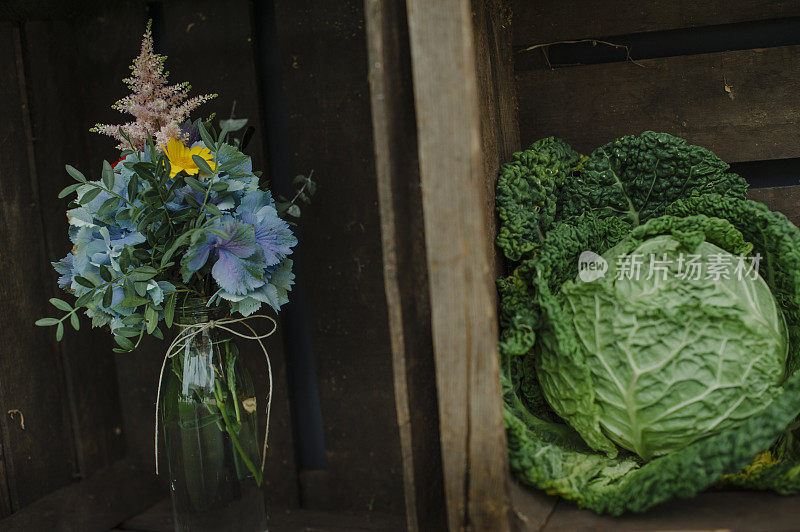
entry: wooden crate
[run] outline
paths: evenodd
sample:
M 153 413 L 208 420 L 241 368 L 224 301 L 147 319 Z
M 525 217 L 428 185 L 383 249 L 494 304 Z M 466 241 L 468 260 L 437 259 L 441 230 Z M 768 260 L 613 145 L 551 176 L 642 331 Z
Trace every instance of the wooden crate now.
M 408 528 L 428 529 L 436 512 L 429 505 L 429 468 L 440 452 L 447 523 L 451 530 L 717 530 L 797 530 L 800 498 L 748 492 L 705 493 L 691 500 L 668 503 L 644 514 L 607 518 L 518 486 L 507 472 L 498 376 L 495 277 L 501 262 L 494 248 L 493 188 L 500 163 L 521 147 L 543 136 L 560 136 L 584 153 L 617 137 L 650 129 L 669 132 L 710 148 L 751 180 L 750 196 L 800 222 L 800 186 L 773 186 L 796 182 L 797 173 L 777 179 L 776 167 L 800 172 L 800 76 L 800 42 L 784 43 L 780 34 L 767 35 L 765 48 L 743 47 L 738 31 L 798 26 L 799 2 L 606 2 L 601 6 L 595 2 L 443 0 L 435 2 L 366 0 L 374 131 L 383 237 L 384 272 L 395 363 L 395 390 L 403 451 Z M 647 43 L 653 57 L 590 60 L 596 64 L 554 66 L 545 52 L 556 45 L 529 47 L 561 42 L 615 42 Z M 687 35 L 705 47 L 671 55 L 657 51 L 680 48 Z M 426 283 L 426 294 L 409 298 L 409 291 Z M 431 381 L 436 381 L 437 397 L 427 395 Z M 418 334 L 430 334 L 430 343 L 420 344 Z M 731 35 L 737 38 L 730 51 L 724 39 Z M 429 423 L 437 412 L 438 430 Z M 422 225 L 414 218 L 422 206 Z
M 496 277 L 504 265 L 495 250 L 494 185 L 499 165 L 524 145 L 542 136 L 559 135 L 584 152 L 620 135 L 656 128 L 707 146 L 752 178 L 751 195 L 800 223 L 800 187 L 792 186 L 800 152 L 798 127 L 800 42 L 776 43 L 754 49 L 717 50 L 550 68 L 539 45 L 559 41 L 674 38 L 678 32 L 793 21 L 800 15 L 799 1 L 611 3 L 504 0 L 293 0 L 62 2 L 38 0 L 0 4 L 0 117 L 0 251 L 27 249 L 25 263 L 41 266 L 0 270 L 0 318 L 5 335 L 0 350 L 0 511 L 0 529 L 170 529 L 166 487 L 151 475 L 151 409 L 162 344 L 152 343 L 134 356 L 113 359 L 106 335 L 81 332 L 58 345 L 29 325 L 46 311 L 46 299 L 58 291 L 45 261 L 65 251 L 64 219 L 54 193 L 68 183 L 62 163 L 96 169 L 112 143 L 80 133 L 94 122 L 117 119 L 107 106 L 125 93 L 121 83 L 147 17 L 152 17 L 175 80 L 191 79 L 196 91 L 222 93 L 207 109 L 226 117 L 236 97 L 236 115 L 255 119 L 261 134 L 252 141 L 255 163 L 278 181 L 314 168 L 321 186 L 317 201 L 303 218 L 301 254 L 310 318 L 286 329 L 290 337 L 313 338 L 316 372 L 298 371 L 297 354 L 275 337 L 271 347 L 278 383 L 266 492 L 274 512 L 273 528 L 456 530 L 796 530 L 798 498 L 746 492 L 710 493 L 623 518 L 602 517 L 517 485 L 508 473 L 497 355 Z M 291 426 L 299 406 L 286 389 L 304 379 L 317 384 L 322 426 L 299 439 Z M 302 463 L 303 447 L 324 445 L 324 463 Z M 26 414 L 26 430 L 4 412 L 15 407 Z M 775 179 L 778 166 L 791 178 Z

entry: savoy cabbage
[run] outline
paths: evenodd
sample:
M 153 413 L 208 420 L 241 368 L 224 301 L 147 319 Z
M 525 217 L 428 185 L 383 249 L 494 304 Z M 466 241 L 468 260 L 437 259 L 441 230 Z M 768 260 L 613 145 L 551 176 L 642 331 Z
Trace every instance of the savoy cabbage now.
M 646 132 L 639 136 L 622 137 L 583 157 L 557 138 L 539 140 L 503 167 L 497 184 L 498 240 L 512 273 L 499 280 L 502 378 L 510 465 L 521 481 L 599 512 L 641 511 L 673 497 L 688 497 L 714 485 L 731 485 L 790 493 L 800 491 L 800 431 L 796 420 L 800 412 L 800 262 L 800 231 L 783 215 L 745 198 L 747 184 L 711 152 L 664 133 Z M 579 256 L 590 250 L 608 267 L 603 276 L 586 280 L 578 275 Z M 633 257 L 662 262 L 657 276 L 643 268 L 640 276 L 619 275 Z M 682 275 L 684 255 L 699 258 L 696 278 Z M 742 268 L 738 277 L 714 275 L 715 262 Z M 745 257 L 760 257 L 759 269 L 744 269 Z

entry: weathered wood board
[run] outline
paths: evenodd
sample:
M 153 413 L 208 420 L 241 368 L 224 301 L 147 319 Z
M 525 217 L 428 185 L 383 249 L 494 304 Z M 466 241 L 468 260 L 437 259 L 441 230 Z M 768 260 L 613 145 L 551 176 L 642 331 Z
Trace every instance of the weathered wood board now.
M 513 40 L 515 47 L 525 47 L 537 44 L 573 39 L 594 38 L 644 32 L 689 28 L 800 16 L 800 2 L 780 0 L 757 1 L 749 0 L 732 2 L 721 0 L 702 1 L 682 0 L 668 2 L 615 0 L 599 4 L 592 0 L 575 0 L 567 2 L 556 0 L 514 0 L 512 4 L 513 10 Z
M 418 138 L 418 144 L 432 325 L 448 525 L 452 531 L 469 526 L 477 530 L 504 530 L 508 528 L 507 466 L 499 383 L 494 265 L 491 240 L 490 207 L 486 199 L 488 183 L 495 179 L 497 168 L 487 171 L 487 160 L 481 148 L 483 134 L 496 135 L 481 119 L 479 77 L 471 3 L 466 0 L 454 0 L 434 3 L 410 0 L 407 5 Z
M 342 508 L 402 512 L 404 504 L 400 442 L 397 425 L 387 307 L 383 283 L 380 227 L 371 122 L 363 0 L 312 1 L 276 0 L 275 9 L 285 103 L 287 112 L 292 175 L 313 172 L 319 187 L 312 206 L 305 210 L 298 230 L 304 259 L 323 424 L 332 505 Z
M 579 152 L 586 153 L 615 138 L 648 130 L 663 131 L 685 138 L 692 143 L 707 147 L 724 160 L 730 162 L 800 157 L 800 45 L 773 48 L 653 59 L 639 61 L 525 71 L 517 74 L 520 134 L 524 146 L 546 135 L 564 138 Z
M 23 60 L 21 31 L 18 25 L 0 21 L 0 65 L 5 73 L 0 78 L 0 185 L 0 258 L 5 266 L 0 274 L 0 318 L 2 322 L 3 340 L 0 344 L 0 443 L 3 455 L 0 470 L 0 516 L 23 507 L 45 494 L 72 481 L 76 469 L 73 440 L 61 361 L 52 329 L 45 332 L 33 325 L 36 320 L 48 313 L 49 275 L 42 220 L 28 101 L 28 89 Z M 12 419 L 8 413 L 14 411 L 18 414 Z M 24 427 L 20 415 L 24 416 Z

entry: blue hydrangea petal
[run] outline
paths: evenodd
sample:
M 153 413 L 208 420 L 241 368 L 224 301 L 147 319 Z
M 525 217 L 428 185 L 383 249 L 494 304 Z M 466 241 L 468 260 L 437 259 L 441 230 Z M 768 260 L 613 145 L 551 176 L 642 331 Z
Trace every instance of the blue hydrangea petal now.
M 74 255 L 70 253 L 65 257 L 60 260 L 61 261 L 51 263 L 60 276 L 58 280 L 58 286 L 63 289 L 67 289 L 72 285 L 74 274 Z
M 244 295 L 265 284 L 263 266 L 250 260 L 241 258 L 227 249 L 219 248 L 217 260 L 212 268 L 212 275 L 222 289 L 227 292 L 238 295 Z
M 204 236 L 197 242 L 189 246 L 183 257 L 182 264 L 188 271 L 193 272 L 197 271 L 203 267 L 206 263 L 208 261 L 209 255 L 215 244 L 216 240 Z

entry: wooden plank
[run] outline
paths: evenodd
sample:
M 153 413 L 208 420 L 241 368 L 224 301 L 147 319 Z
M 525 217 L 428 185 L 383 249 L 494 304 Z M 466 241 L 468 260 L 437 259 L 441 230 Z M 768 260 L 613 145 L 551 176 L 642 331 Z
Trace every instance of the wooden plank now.
M 795 186 L 777 187 L 753 188 L 748 190 L 748 198 L 766 204 L 770 209 L 784 213 L 792 223 L 800 227 L 800 185 L 794 185 Z
M 292 175 L 314 170 L 320 186 L 313 205 L 305 210 L 299 228 L 306 273 L 322 413 L 332 504 L 337 508 L 360 509 L 402 513 L 404 502 L 400 443 L 395 412 L 392 357 L 381 262 L 382 255 L 367 75 L 368 67 L 363 0 L 340 0 L 321 2 L 310 0 L 277 0 L 274 4 L 290 143 Z
M 339 511 L 331 512 L 317 511 L 274 505 L 267 508 L 267 519 L 269 530 L 275 532 L 315 531 L 322 530 L 334 532 L 379 530 L 380 531 L 396 531 L 405 530 L 402 516 L 375 512 L 345 512 Z M 167 499 L 158 503 L 142 513 L 122 523 L 116 530 L 124 530 L 140 532 L 170 532 L 174 530 L 171 501 Z
M 509 489 L 513 510 L 514 530 L 524 530 L 538 531 L 542 530 L 552 514 L 559 500 L 557 497 L 547 495 L 543 492 L 529 488 L 520 484 L 513 479 L 509 479 Z
M 222 2 L 202 0 L 189 3 L 166 2 L 163 6 L 164 41 L 159 44 L 164 54 L 168 55 L 168 68 L 173 82 L 188 80 L 192 83 L 192 94 L 218 93 L 218 97 L 199 108 L 195 117 L 216 113 L 217 120 L 231 117 L 247 119 L 256 129 L 245 151 L 252 157 L 254 169 L 266 172 L 262 179 L 265 184 L 269 181 L 264 144 L 259 94 L 254 62 L 251 12 L 252 2 L 248 0 Z M 288 505 L 298 505 L 298 482 L 290 406 L 287 389 L 286 363 L 282 336 L 279 332 L 267 341 L 273 369 L 275 388 L 273 396 L 270 437 L 264 489 L 268 501 Z M 265 397 L 267 386 L 267 374 L 263 354 L 255 342 L 237 341 L 261 398 Z M 265 413 L 260 409 L 259 425 L 264 427 Z M 148 411 L 145 422 L 152 423 Z
M 800 130 L 796 126 L 800 116 L 797 96 L 800 92 L 800 45 L 772 48 L 654 59 L 640 61 L 521 72 L 517 77 L 520 130 L 524 145 L 545 136 L 562 137 L 583 154 L 615 138 L 648 130 L 663 131 L 685 138 L 691 143 L 707 147 L 728 162 L 800 157 Z
M 4 73 L 0 81 L 0 165 L 0 248 L 4 262 L 9 265 L 0 274 L 0 318 L 3 324 L 3 341 L 0 347 L 0 435 L 7 478 L 0 478 L 0 482 L 7 482 L 11 509 L 15 510 L 27 505 L 41 496 L 71 481 L 74 469 L 71 431 L 62 380 L 63 376 L 52 329 L 46 332 L 33 326 L 34 321 L 48 312 L 47 305 L 49 274 L 43 242 L 43 232 L 33 156 L 21 35 L 18 25 L 0 22 L 0 60 Z M 7 413 L 11 409 L 20 411 L 25 417 L 24 430 L 18 416 L 13 421 Z M 8 503 L 0 505 L 8 510 Z
M 707 492 L 687 500 L 675 500 L 657 507 L 643 514 L 627 514 L 620 517 L 600 516 L 588 510 L 583 510 L 568 502 L 560 502 L 551 516 L 543 530 L 549 532 L 572 532 L 581 531 L 608 532 L 681 531 L 729 531 L 744 532 L 797 530 L 800 504 L 800 496 L 782 496 L 768 492 Z M 542 530 L 538 527 L 527 530 Z
M 563 40 L 622 35 L 634 33 L 695 27 L 800 16 L 800 3 L 795 0 L 774 0 L 760 1 L 750 0 L 731 2 L 720 0 L 698 2 L 690 0 L 680 0 L 669 2 L 632 2 L 628 0 L 617 0 L 606 2 L 600 7 L 593 0 L 575 0 L 568 2 L 553 0 L 536 1 L 532 0 L 513 0 L 513 41 L 515 46 L 522 47 Z
M 475 46 L 470 1 L 452 0 L 433 3 L 411 0 L 407 4 L 412 59 L 426 244 L 442 450 L 449 528 L 456 531 L 469 526 L 477 530 L 505 530 L 509 527 L 505 437 L 503 426 L 497 350 L 497 331 L 492 246 L 486 201 L 486 180 L 494 180 L 493 174 L 488 176 L 481 148 L 481 128 Z
M 370 70 L 369 74 L 378 194 L 381 222 L 384 284 L 389 313 L 389 325 L 393 360 L 395 400 L 402 452 L 407 530 L 441 530 L 446 528 L 446 519 L 433 352 L 430 325 L 430 302 L 427 291 L 419 289 L 428 285 L 423 221 L 419 215 L 422 209 L 416 129 L 405 1 L 366 0 L 365 11 Z
M 58 199 L 57 192 L 73 181 L 64 170 L 64 164 L 69 163 L 97 179 L 102 158 L 115 162 L 118 157 L 113 141 L 89 133 L 88 128 L 96 122 L 108 118 L 118 121 L 119 115 L 108 108 L 125 91 L 120 79 L 130 73 L 125 62 L 138 48 L 139 36 L 145 17 L 141 5 L 121 1 L 113 7 L 99 5 L 83 18 L 41 22 L 26 22 L 25 32 L 32 99 L 32 117 L 35 140 L 35 158 L 38 175 L 47 253 L 50 260 L 59 260 L 72 247 L 67 237 L 67 225 L 64 217 L 67 201 Z M 90 331 L 88 318 L 82 317 L 84 328 L 78 333 L 68 331 L 59 346 L 66 374 L 66 383 L 80 475 L 86 476 L 123 456 L 125 443 L 112 340 L 108 330 Z M 52 270 L 49 275 L 49 295 L 70 300 L 56 285 L 57 274 Z
M 475 36 L 476 66 L 480 106 L 481 136 L 484 167 L 484 210 L 489 213 L 494 213 L 494 189 L 500 164 L 510 159 L 513 152 L 519 150 L 519 131 L 517 117 L 516 87 L 514 81 L 514 58 L 511 46 L 511 18 L 510 9 L 505 0 L 472 0 L 472 15 Z M 489 234 L 492 239 L 496 235 L 495 216 L 491 215 L 487 217 Z M 501 258 L 497 254 L 496 269 L 499 273 Z
M 136 466 L 127 461 L 119 461 L 98 471 L 85 480 L 59 489 L 0 522 L 0 529 L 10 532 L 15 531 L 53 530 L 82 532 L 105 531 L 148 508 L 163 496 L 163 492 L 155 481 L 153 475 L 140 473 Z

